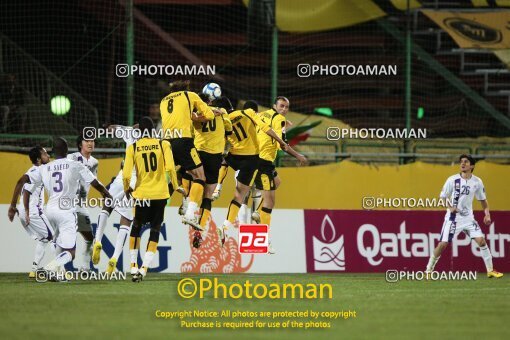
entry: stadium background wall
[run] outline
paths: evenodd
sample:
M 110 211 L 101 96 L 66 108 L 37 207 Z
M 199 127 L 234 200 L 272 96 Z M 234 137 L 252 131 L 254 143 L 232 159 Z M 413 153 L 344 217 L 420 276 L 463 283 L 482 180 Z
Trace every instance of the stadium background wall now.
M 409 198 L 437 198 L 446 179 L 450 176 L 458 172 L 458 163 L 450 166 L 423 163 L 419 162 L 398 166 L 370 166 L 344 161 L 344 162 L 318 166 L 299 168 L 278 168 L 278 172 L 282 180 L 282 184 L 277 193 L 276 208 L 281 209 L 338 209 L 357 210 L 362 209 L 362 198 L 368 196 L 392 198 L 396 197 Z M 491 210 L 510 210 L 508 195 L 510 191 L 510 166 L 490 163 L 482 161 L 476 164 L 474 174 L 483 179 Z M 0 204 L 9 204 L 16 180 L 31 166 L 28 156 L 19 154 L 0 152 L 0 159 L 3 169 L 0 179 Z M 118 174 L 121 158 L 99 160 L 99 180 L 106 185 Z M 232 198 L 234 187 L 233 172 L 230 168 L 224 187 L 222 196 L 213 206 L 218 207 L 227 207 Z M 176 195 L 170 205 L 175 206 L 180 205 L 180 197 Z M 91 197 L 98 197 L 98 193 L 91 189 Z M 481 209 L 480 203 L 475 202 L 474 209 Z M 377 193 L 385 193 L 384 197 Z M 378 208 L 382 210 L 392 208 Z
M 388 193 L 383 197 L 424 198 L 436 198 L 447 177 L 457 172 L 458 165 L 446 166 L 417 163 L 401 166 L 363 166 L 348 161 L 331 165 L 301 168 L 278 168 L 283 183 L 277 194 L 277 208 L 274 212 L 270 235 L 277 251 L 277 255 L 254 255 L 238 254 L 237 231 L 233 230 L 224 249 L 219 249 L 213 240 L 204 243 L 200 251 L 192 249 L 187 229 L 180 224 L 177 212 L 178 198 L 166 209 L 165 220 L 153 269 L 159 272 L 230 272 L 269 273 L 340 272 L 381 272 L 391 269 L 422 270 L 439 235 L 444 215 L 441 208 L 431 211 L 382 208 L 372 211 L 363 211 L 361 204 L 363 196 L 376 196 L 380 192 Z M 0 256 L 11 259 L 0 263 L 0 272 L 27 272 L 30 267 L 34 242 L 22 229 L 18 218 L 11 224 L 7 218 L 7 209 L 15 182 L 30 166 L 27 156 L 10 153 L 0 153 L 0 159 L 5 171 L 0 178 L 0 218 L 3 228 L 4 246 L 0 248 Z M 484 180 L 494 222 L 490 227 L 482 226 L 493 252 L 495 268 L 502 271 L 510 271 L 510 216 L 508 200 L 508 182 L 510 166 L 479 162 L 474 172 Z M 461 235 L 447 251 L 438 265 L 438 270 L 484 270 L 477 248 Z M 104 253 L 98 268 L 104 271 L 108 257 L 112 255 L 119 219 L 115 212 L 108 221 L 103 244 Z M 230 171 L 220 201 L 216 203 L 212 215 L 214 221 L 220 224 L 226 214 L 226 206 L 233 191 L 233 172 Z M 106 184 L 117 174 L 120 162 L 118 158 L 100 160 L 100 180 Z M 127 272 L 129 266 L 128 252 L 126 250 L 117 266 Z M 78 235 L 76 267 L 80 264 L 80 254 L 83 247 L 82 238 Z M 90 209 L 94 229 L 100 208 Z M 149 233 L 143 232 L 142 244 L 146 243 Z M 476 217 L 481 225 L 483 215 L 478 211 Z M 52 252 L 48 250 L 44 262 L 50 259 Z M 480 204 L 475 202 L 475 210 L 480 210 Z

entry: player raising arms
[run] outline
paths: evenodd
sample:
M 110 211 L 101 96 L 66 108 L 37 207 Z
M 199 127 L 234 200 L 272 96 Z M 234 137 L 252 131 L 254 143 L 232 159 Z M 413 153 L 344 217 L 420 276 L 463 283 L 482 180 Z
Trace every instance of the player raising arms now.
M 480 248 L 481 252 L 486 268 L 488 278 L 499 278 L 504 275 L 494 270 L 492 262 L 492 256 L 480 227 L 474 217 L 472 206 L 474 197 L 479 200 L 485 213 L 484 222 L 487 226 L 491 224 L 491 219 L 484 186 L 482 180 L 473 174 L 475 164 L 475 160 L 469 155 L 464 154 L 459 157 L 460 165 L 460 173 L 449 177 L 444 185 L 440 195 L 441 199 L 447 199 L 448 208 L 443 225 L 439 242 L 430 258 L 426 268 L 427 273 L 432 272 L 443 251 L 454 238 L 462 231 L 477 243 Z
M 193 182 L 189 191 L 189 203 L 183 218 L 183 222 L 190 225 L 199 230 L 201 230 L 196 213 L 199 209 L 200 204 L 203 196 L 205 183 L 206 178 L 200 157 L 193 143 L 192 126 L 192 116 L 195 112 L 199 115 L 203 116 L 203 119 L 208 121 L 214 119 L 215 114 L 199 97 L 195 92 L 189 91 L 189 81 L 177 81 L 170 84 L 170 94 L 163 98 L 160 105 L 164 138 L 169 138 L 175 160 L 175 164 L 179 165 L 193 177 Z M 221 115 L 221 111 L 217 111 L 216 114 Z
M 68 147 L 66 140 L 62 138 L 57 138 L 54 143 L 55 160 L 37 168 L 36 171 L 29 172 L 28 175 L 33 186 L 26 191 L 33 194 L 36 193 L 36 188 L 43 184 L 48 194 L 47 208 L 46 213 L 49 221 L 53 227 L 58 230 L 58 234 L 56 242 L 57 246 L 57 257 L 44 268 L 50 271 L 54 271 L 58 268 L 73 260 L 75 255 L 77 224 L 77 216 L 74 204 L 79 188 L 80 184 L 86 184 L 93 187 L 100 192 L 103 197 L 112 198 L 107 190 L 96 178 L 89 169 L 79 162 L 67 159 Z M 31 209 L 27 200 L 24 200 L 25 212 L 26 223 L 30 223 Z
M 275 168 L 274 160 L 275 161 L 279 145 L 274 142 L 275 141 L 260 130 L 257 135 L 260 149 L 259 160 L 259 167 L 257 176 L 255 182 L 257 190 L 263 190 L 262 197 L 262 204 L 254 204 L 254 208 L 259 209 L 251 215 L 255 221 L 270 226 L 272 210 L 275 204 L 275 191 L 281 183 Z M 286 97 L 280 96 L 276 98 L 272 109 L 259 113 L 261 120 L 272 128 L 279 137 L 285 140 L 285 131 L 286 121 L 285 117 L 289 108 L 289 101 Z M 301 165 L 305 165 L 308 161 L 304 156 L 298 153 L 289 146 L 285 151 L 297 159 Z M 269 252 L 274 253 L 272 246 Z
M 154 128 L 153 121 L 148 117 L 142 117 L 139 122 L 142 137 L 127 148 L 123 173 L 123 182 L 125 193 L 127 197 L 133 196 L 136 200 L 150 200 L 148 205 L 136 203 L 134 220 L 131 231 L 130 244 L 131 272 L 133 282 L 139 282 L 144 278 L 156 252 L 159 239 L 160 229 L 163 222 L 165 206 L 173 188 L 177 188 L 177 179 L 173 157 L 169 142 L 149 137 Z M 150 235 L 142 266 L 138 271 L 137 260 L 142 226 L 150 222 Z M 134 190 L 130 186 L 133 167 L 136 171 L 137 180 Z M 169 175 L 170 183 L 166 182 Z
M 267 124 L 262 121 L 256 113 L 258 109 L 257 103 L 253 101 L 246 101 L 242 110 L 238 110 L 230 113 L 229 117 L 232 124 L 232 134 L 228 136 L 228 140 L 231 145 L 229 153 L 225 159 L 229 166 L 235 170 L 239 170 L 236 179 L 236 185 L 235 194 L 229 206 L 226 220 L 224 222 L 222 227 L 217 229 L 221 246 L 225 241 L 225 231 L 233 227 L 236 218 L 243 201 L 252 186 L 257 172 L 258 164 L 259 144 L 257 138 L 257 127 L 279 143 L 284 150 L 288 147 L 285 143 Z
M 76 209 L 78 220 L 78 231 L 84 239 L 85 247 L 82 254 L 83 258 L 83 263 L 80 268 L 80 270 L 87 271 L 91 270 L 90 265 L 92 253 L 92 246 L 94 237 L 91 224 L 88 208 L 80 203 Z M 85 140 L 83 135 L 79 135 L 76 142 L 78 151 L 67 156 L 70 160 L 78 161 L 87 167 L 91 171 L 94 176 L 97 176 L 99 161 L 91 155 L 95 147 L 95 140 Z M 86 202 L 90 188 L 90 184 L 81 182 L 78 193 L 81 202 Z
M 35 171 L 40 166 L 49 163 L 49 156 L 46 150 L 41 147 L 34 147 L 29 152 L 29 157 L 33 165 L 19 180 L 14 190 L 10 206 L 8 212 L 8 219 L 12 222 L 15 214 L 18 213 L 23 227 L 30 236 L 36 240 L 34 259 L 32 265 L 32 269 L 29 274 L 29 278 L 35 278 L 36 272 L 45 253 L 45 249 L 49 241 L 53 240 L 54 232 L 52 227 L 43 211 L 44 200 L 43 191 L 43 185 L 34 188 L 32 196 L 28 196 L 27 190 L 31 188 L 34 184 L 29 184 L 29 179 L 28 174 Z M 25 195 L 29 200 L 28 204 L 31 212 L 30 219 L 30 223 L 26 223 L 25 212 L 23 201 Z M 20 197 L 20 201 L 17 208 L 16 204 L 18 197 Z

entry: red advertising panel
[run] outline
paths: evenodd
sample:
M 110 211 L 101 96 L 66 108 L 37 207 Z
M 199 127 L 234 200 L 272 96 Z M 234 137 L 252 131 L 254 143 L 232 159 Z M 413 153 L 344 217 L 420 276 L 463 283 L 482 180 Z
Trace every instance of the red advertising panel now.
M 430 255 L 438 241 L 446 213 L 438 211 L 371 211 L 349 210 L 305 210 L 305 236 L 308 272 L 384 272 L 389 269 L 415 271 L 424 271 Z M 483 212 L 475 213 L 475 217 L 485 235 L 487 243 L 492 254 L 494 269 L 503 272 L 510 272 L 510 212 L 502 211 L 491 212 L 492 222 L 490 226 L 483 225 Z M 443 253 L 435 268 L 438 271 L 454 271 L 475 270 L 482 272 L 486 270 L 480 251 L 476 243 L 460 233 Z

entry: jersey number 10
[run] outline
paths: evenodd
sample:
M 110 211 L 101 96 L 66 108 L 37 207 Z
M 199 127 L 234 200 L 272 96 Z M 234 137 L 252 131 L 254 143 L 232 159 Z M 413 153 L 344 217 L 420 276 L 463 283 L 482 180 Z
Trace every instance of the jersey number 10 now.
M 158 170 L 157 169 L 157 158 L 155 153 L 153 152 L 149 153 L 151 154 L 145 154 L 147 153 L 142 154 L 142 155 L 144 162 L 145 168 L 145 172 L 154 171 Z

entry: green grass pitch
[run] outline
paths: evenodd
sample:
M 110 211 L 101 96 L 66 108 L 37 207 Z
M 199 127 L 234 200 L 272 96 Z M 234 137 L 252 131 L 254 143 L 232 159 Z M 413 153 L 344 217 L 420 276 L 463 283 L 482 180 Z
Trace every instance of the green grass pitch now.
M 160 338 L 173 339 L 202 338 L 317 339 L 382 339 L 432 339 L 436 338 L 455 339 L 475 338 L 498 339 L 510 339 L 510 332 L 507 323 L 510 319 L 510 274 L 500 279 L 488 279 L 480 272 L 476 281 L 438 281 L 430 282 L 410 281 L 394 283 L 386 283 L 383 274 L 335 274 L 313 275 L 307 274 L 285 275 L 234 275 L 202 276 L 150 273 L 143 283 L 135 284 L 129 280 L 118 282 L 91 282 L 77 281 L 66 283 L 37 283 L 28 279 L 26 274 L 0 274 L 0 301 L 3 312 L 0 321 L 0 333 L 3 339 L 30 338 L 56 339 L 63 338 Z M 217 311 L 225 310 L 238 311 L 295 311 L 300 310 L 329 311 L 356 310 L 357 318 L 329 320 L 331 329 L 189 329 L 181 328 L 179 319 L 157 319 L 154 314 L 157 309 L 165 311 L 202 310 Z M 246 279 L 253 283 L 330 283 L 333 287 L 333 299 L 314 300 L 296 299 L 278 300 L 193 298 L 184 300 L 177 293 L 177 284 L 182 277 L 201 278 L 217 278 L 223 284 L 244 283 Z M 237 319 L 245 322 L 252 319 Z

